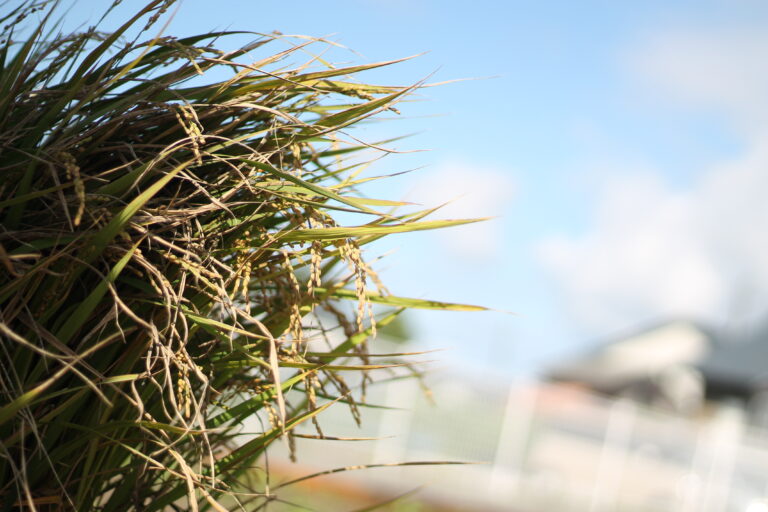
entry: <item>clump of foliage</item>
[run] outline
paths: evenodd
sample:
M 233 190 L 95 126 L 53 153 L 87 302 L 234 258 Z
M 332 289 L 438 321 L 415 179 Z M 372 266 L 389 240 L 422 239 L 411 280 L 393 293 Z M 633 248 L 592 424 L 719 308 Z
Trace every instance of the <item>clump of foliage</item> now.
M 275 498 L 264 488 L 249 487 L 247 478 L 271 443 L 338 400 L 355 408 L 352 380 L 341 377 L 344 371 L 366 372 L 388 365 L 372 364 L 365 347 L 377 324 L 389 322 L 405 307 L 473 309 L 463 306 L 389 296 L 362 255 L 362 247 L 386 234 L 442 227 L 467 221 L 424 221 L 428 211 L 401 214 L 379 211 L 399 206 L 395 201 L 367 199 L 359 193 L 364 163 L 350 156 L 372 147 L 344 133 L 349 126 L 389 108 L 416 88 L 367 85 L 352 78 L 359 73 L 391 62 L 336 68 L 309 50 L 324 41 L 253 34 L 254 42 L 232 52 L 219 51 L 216 44 L 236 34 L 221 32 L 177 39 L 147 33 L 173 1 L 152 0 L 111 35 L 92 29 L 68 35 L 57 32 L 51 4 L 27 1 L 13 8 L 3 3 L 0 59 L 0 509 L 104 511 L 225 510 L 222 501 L 243 510 Z M 238 440 L 237 427 L 254 414 L 265 419 L 263 431 Z M 265 46 L 288 40 L 288 48 L 263 56 Z M 353 227 L 338 224 L 339 214 L 361 218 Z M 288 63 L 298 55 L 310 55 L 299 65 Z M 310 340 L 326 338 L 327 345 L 313 345 Z M 390 307 L 374 311 L 371 302 Z

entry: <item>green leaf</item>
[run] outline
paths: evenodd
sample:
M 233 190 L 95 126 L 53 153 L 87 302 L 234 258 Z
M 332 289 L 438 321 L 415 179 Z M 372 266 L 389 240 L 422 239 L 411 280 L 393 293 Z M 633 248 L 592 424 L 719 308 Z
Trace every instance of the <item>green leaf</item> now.
M 427 309 L 453 311 L 486 311 L 489 309 L 481 306 L 427 300 L 386 295 L 382 295 L 374 292 L 366 292 L 365 297 L 372 302 L 397 307 L 420 309 Z M 336 288 L 329 290 L 322 288 L 316 288 L 317 293 L 340 299 L 359 300 L 355 291 L 343 288 Z
M 245 158 L 237 158 L 240 160 L 252 166 L 293 183 L 319 195 L 348 205 L 360 210 L 369 213 L 376 214 L 378 213 L 365 207 L 357 202 L 344 197 L 324 187 L 313 184 L 289 173 L 280 170 L 268 164 Z
M 65 345 L 72 337 L 85 323 L 91 316 L 93 311 L 101 302 L 108 290 L 110 284 L 114 283 L 122 271 L 133 256 L 140 243 L 139 241 L 129 249 L 112 268 L 108 274 L 84 300 L 79 304 L 77 308 L 69 317 L 66 322 L 56 334 L 56 337 Z
M 351 238 L 357 238 L 365 236 L 372 236 L 428 230 L 440 229 L 483 221 L 488 218 L 481 218 L 477 219 L 441 220 L 432 221 L 412 222 L 397 224 L 372 225 L 303 229 L 285 233 L 280 236 L 283 240 L 291 241 L 336 240 Z

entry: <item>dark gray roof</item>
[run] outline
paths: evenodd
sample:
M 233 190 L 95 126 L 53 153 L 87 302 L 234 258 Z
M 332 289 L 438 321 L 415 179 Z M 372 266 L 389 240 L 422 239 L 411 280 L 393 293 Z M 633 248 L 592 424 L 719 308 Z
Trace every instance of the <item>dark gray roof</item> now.
M 753 392 L 760 389 L 768 389 L 768 328 L 760 328 L 746 336 L 733 336 L 729 337 L 721 336 L 713 340 L 712 348 L 708 356 L 697 365 L 698 369 L 702 372 L 708 385 L 725 389 L 732 388 L 734 392 Z

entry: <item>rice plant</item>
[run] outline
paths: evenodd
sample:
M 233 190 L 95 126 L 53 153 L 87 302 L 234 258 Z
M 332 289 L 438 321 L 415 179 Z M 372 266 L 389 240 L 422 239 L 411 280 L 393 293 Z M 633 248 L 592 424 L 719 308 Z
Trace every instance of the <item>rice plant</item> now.
M 0 7 L 0 286 L 0 510 L 154 511 L 167 510 L 255 510 L 278 497 L 250 478 L 270 444 L 339 401 L 355 409 L 362 396 L 354 387 L 369 380 L 370 372 L 404 363 L 374 364 L 366 344 L 378 326 L 391 321 L 405 308 L 480 309 L 475 307 L 398 297 L 388 293 L 363 255 L 365 245 L 392 233 L 447 227 L 468 220 L 423 220 L 431 211 L 398 212 L 399 202 L 363 196 L 365 160 L 355 155 L 387 149 L 359 141 L 347 132 L 354 124 L 388 110 L 422 85 L 398 87 L 365 84 L 355 78 L 359 73 L 398 61 L 337 67 L 320 57 L 324 40 L 252 33 L 253 42 L 234 51 L 220 51 L 221 42 L 241 33 L 220 32 L 180 38 L 162 35 L 159 22 L 173 0 L 151 0 L 112 34 L 92 28 L 68 35 L 58 32 L 56 3 L 29 1 Z M 239 438 L 237 427 L 254 414 L 266 419 L 262 432 Z

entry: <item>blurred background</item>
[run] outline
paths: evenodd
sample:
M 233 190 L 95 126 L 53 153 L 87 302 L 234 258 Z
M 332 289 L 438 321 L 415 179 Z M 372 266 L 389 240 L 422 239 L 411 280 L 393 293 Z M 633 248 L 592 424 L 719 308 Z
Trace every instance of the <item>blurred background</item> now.
M 165 32 L 180 35 L 224 28 L 321 36 L 345 46 L 328 53 L 328 60 L 360 63 L 425 53 L 405 63 L 371 72 L 367 80 L 398 84 L 481 78 L 421 90 L 389 121 L 369 124 L 354 134 L 372 143 L 411 132 L 413 136 L 386 145 L 406 153 L 378 160 L 371 175 L 414 170 L 365 189 L 371 196 L 408 200 L 431 206 L 454 200 L 436 215 L 445 218 L 495 216 L 491 221 L 450 230 L 402 235 L 369 250 L 368 257 L 388 253 L 377 265 L 393 294 L 484 305 L 499 312 L 471 313 L 419 312 L 405 318 L 408 351 L 440 348 L 428 379 L 436 403 L 430 406 L 414 382 L 377 390 L 383 403 L 411 409 L 405 412 L 371 411 L 363 429 L 396 438 L 340 446 L 337 460 L 329 460 L 326 447 L 313 454 L 312 441 L 300 443 L 300 461 L 308 467 L 411 460 L 485 461 L 482 466 L 378 469 L 345 476 L 338 493 L 350 496 L 395 496 L 424 481 L 424 489 L 403 499 L 404 507 L 435 507 L 439 510 L 697 510 L 758 512 L 768 510 L 768 436 L 768 307 L 768 4 L 759 0 L 538 1 L 361 0 L 270 2 L 185 0 Z M 96 19 L 103 8 L 100 1 L 77 1 L 70 19 Z M 326 434 L 342 435 L 347 427 L 361 436 L 343 411 L 327 420 Z

